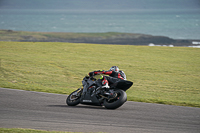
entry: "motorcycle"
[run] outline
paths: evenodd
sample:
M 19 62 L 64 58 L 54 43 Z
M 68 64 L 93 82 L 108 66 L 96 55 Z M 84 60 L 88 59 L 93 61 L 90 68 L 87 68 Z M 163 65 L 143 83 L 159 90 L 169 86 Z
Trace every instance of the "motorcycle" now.
M 102 87 L 101 82 L 102 82 L 101 79 L 96 78 L 99 77 L 96 75 L 94 76 L 85 76 L 82 81 L 82 88 L 80 88 L 73 92 L 67 97 L 66 102 L 68 106 L 75 106 L 79 104 L 94 105 L 99 106 L 103 106 L 108 109 L 114 109 L 118 108 L 124 104 L 127 100 L 127 95 L 125 91 L 129 89 L 133 84 L 133 82 L 125 80 L 123 80 L 115 78 L 115 82 L 113 82 L 113 77 L 112 79 L 108 76 L 105 77 L 109 80 L 108 81 L 110 86 L 109 88 L 105 87 Z

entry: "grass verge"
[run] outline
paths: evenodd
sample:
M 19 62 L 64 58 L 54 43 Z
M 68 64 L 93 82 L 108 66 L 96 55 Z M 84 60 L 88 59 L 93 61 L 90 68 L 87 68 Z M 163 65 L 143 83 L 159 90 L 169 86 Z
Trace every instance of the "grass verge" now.
M 82 79 L 88 72 L 101 69 L 108 70 L 112 65 L 116 65 L 126 73 L 127 79 L 134 82 L 134 84 L 127 92 L 128 100 L 134 101 L 155 103 L 186 106 L 200 107 L 200 53 L 200 49 L 195 48 L 177 47 L 152 47 L 144 46 L 122 45 L 109 45 L 87 44 L 70 43 L 50 42 L 0 42 L 0 87 L 26 90 L 47 92 L 65 94 L 69 94 L 74 90 L 80 87 Z
M 14 128 L 0 128 L 0 133 L 82 133 L 80 132 L 68 132 L 54 131 L 48 131 L 40 130 L 28 129 Z M 99 132 L 97 133 L 101 133 L 103 132 Z

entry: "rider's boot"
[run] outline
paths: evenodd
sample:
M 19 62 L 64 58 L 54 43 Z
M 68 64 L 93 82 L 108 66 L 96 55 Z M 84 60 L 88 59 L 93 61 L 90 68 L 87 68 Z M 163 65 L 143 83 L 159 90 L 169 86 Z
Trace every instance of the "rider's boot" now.
M 107 81 L 106 77 L 102 76 L 100 78 L 102 82 L 102 86 L 99 87 L 93 90 L 91 97 L 92 95 L 92 97 L 96 94 L 100 93 L 101 91 L 101 89 L 106 88 L 110 88 L 110 86 L 108 84 L 108 79 Z
M 104 75 L 101 79 L 102 79 L 102 87 L 100 88 L 110 88 L 109 84 L 108 86 L 108 81 Z

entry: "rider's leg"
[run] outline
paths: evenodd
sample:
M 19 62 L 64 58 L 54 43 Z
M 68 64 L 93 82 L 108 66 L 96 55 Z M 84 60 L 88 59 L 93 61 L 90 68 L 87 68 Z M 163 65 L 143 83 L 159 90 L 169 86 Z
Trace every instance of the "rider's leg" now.
M 101 76 L 100 78 L 102 81 L 102 88 L 110 88 L 109 85 L 107 78 L 105 76 Z
M 93 91 L 91 96 L 94 96 L 94 94 L 97 94 L 101 92 L 101 89 L 106 88 L 110 88 L 109 83 L 108 85 L 108 81 L 106 77 L 101 75 L 100 80 L 100 81 L 98 79 L 97 83 L 99 81 L 100 82 L 99 86 L 98 85 L 96 89 L 93 90 L 95 91 Z

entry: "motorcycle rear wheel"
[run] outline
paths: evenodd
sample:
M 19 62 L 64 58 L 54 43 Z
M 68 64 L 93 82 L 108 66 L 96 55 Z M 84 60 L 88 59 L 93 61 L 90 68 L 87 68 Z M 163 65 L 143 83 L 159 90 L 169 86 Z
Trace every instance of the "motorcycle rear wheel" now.
M 125 91 L 121 90 L 115 90 L 115 93 L 117 93 L 117 97 L 114 99 L 110 100 L 106 99 L 104 100 L 104 104 L 105 108 L 110 109 L 114 109 L 118 108 L 124 104 L 127 100 L 127 95 Z
M 73 92 L 67 97 L 66 102 L 68 106 L 75 106 L 79 104 L 80 102 L 80 96 L 82 95 L 80 95 L 82 92 L 82 90 L 78 89 L 77 90 Z

